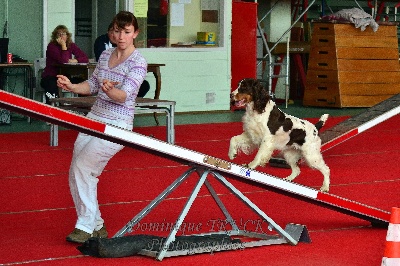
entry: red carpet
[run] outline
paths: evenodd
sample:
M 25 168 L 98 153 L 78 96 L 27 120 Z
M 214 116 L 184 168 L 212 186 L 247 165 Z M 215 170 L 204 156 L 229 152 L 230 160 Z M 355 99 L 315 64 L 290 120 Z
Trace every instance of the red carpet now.
M 37 265 L 161 265 L 233 265 L 380 265 L 384 250 L 387 228 L 372 228 L 368 222 L 269 191 L 267 187 L 236 178 L 228 178 L 233 184 L 271 218 L 282 227 L 289 223 L 303 224 L 308 228 L 312 244 L 300 243 L 296 246 L 278 245 L 197 255 L 166 258 L 160 263 L 152 258 L 141 256 L 113 259 L 103 259 L 84 256 L 76 249 L 76 245 L 66 242 L 65 237 L 73 228 L 76 216 L 68 188 L 68 171 L 73 145 L 77 132 L 69 130 L 60 131 L 59 147 L 49 147 L 49 132 L 0 134 L 0 156 L 2 168 L 0 176 L 0 227 L 0 265 L 32 264 Z M 377 126 L 325 152 L 324 157 L 331 170 L 331 193 L 388 211 L 398 205 L 400 184 L 399 175 L 399 115 Z M 99 201 L 111 237 L 162 191 L 189 168 L 184 164 L 139 150 L 126 148 L 112 159 L 100 179 L 99 188 Z M 176 144 L 226 160 L 230 137 L 241 133 L 241 123 L 217 123 L 219 124 L 176 125 Z M 164 235 L 150 230 L 144 225 L 151 222 L 174 223 L 197 179 L 192 176 L 184 183 L 142 221 L 142 227 L 136 228 L 135 233 Z M 184 221 L 195 226 L 200 230 L 186 234 L 218 231 L 224 216 L 203 187 Z M 226 189 L 211 180 L 217 192 L 238 224 L 254 230 L 258 218 Z M 294 181 L 317 189 L 323 183 L 321 174 L 301 164 L 302 174 Z M 165 140 L 165 127 L 137 127 L 136 132 Z M 291 170 L 267 166 L 257 169 L 282 178 L 287 176 Z M 346 118 L 332 117 L 328 121 L 325 130 Z M 241 155 L 233 162 L 242 164 L 251 160 L 252 156 Z M 265 222 L 260 230 L 268 232 Z M 318 119 L 309 119 L 314 122 Z

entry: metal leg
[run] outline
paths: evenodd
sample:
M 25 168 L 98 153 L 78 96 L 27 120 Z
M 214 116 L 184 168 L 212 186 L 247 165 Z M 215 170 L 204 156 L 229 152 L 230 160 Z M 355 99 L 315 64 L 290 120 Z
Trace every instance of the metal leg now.
M 165 110 L 166 114 L 166 118 L 167 136 L 167 142 L 169 142 L 171 144 L 175 144 L 175 140 L 174 123 L 174 105 L 170 105 L 170 106 L 169 110 L 167 107 Z
M 237 189 L 221 175 L 219 173 L 215 172 L 211 172 L 212 176 L 213 175 L 232 192 L 239 198 L 248 206 L 253 210 L 262 218 L 269 223 L 269 225 L 277 230 L 277 232 L 289 242 L 291 242 L 291 244 L 296 245 L 298 241 L 297 241 L 290 235 L 286 232 L 268 216 L 252 202 Z
M 188 200 L 183 209 L 177 220 L 173 230 L 171 231 L 164 244 L 163 245 L 162 249 L 159 253 L 157 257 L 157 260 L 162 260 L 168 250 L 169 245 L 175 240 L 175 236 L 182 223 L 188 212 L 197 195 L 200 190 L 201 187 L 204 183 L 209 172 L 207 169 L 202 175 L 191 195 Z
M 52 124 L 50 126 L 50 146 L 58 146 L 58 135 L 59 131 L 58 129 L 58 125 Z M 56 103 L 52 102 L 52 106 L 55 106 L 55 104 Z
M 222 202 L 213 188 L 210 183 L 206 179 L 205 184 L 206 186 L 212 196 L 221 210 L 225 216 L 226 220 L 227 221 L 231 224 L 232 228 L 232 230 L 237 231 L 235 232 L 239 233 L 239 229 L 234 220 L 230 214 L 227 210 L 225 206 Z
M 131 231 L 133 226 L 135 225 L 142 219 L 174 190 L 193 172 L 195 171 L 195 168 L 191 168 L 185 172 L 176 180 L 168 187 L 156 198 L 149 204 L 138 214 L 132 219 L 120 230 L 112 237 L 118 237 L 122 236 L 126 233 Z
M 171 139 L 170 122 L 171 124 L 170 117 L 170 113 L 169 109 L 166 108 L 165 110 L 166 118 L 166 135 L 167 133 L 166 138 L 167 142 L 171 144 L 174 144 Z
M 58 146 L 58 125 L 51 124 L 50 127 L 50 146 Z
M 170 132 L 170 142 L 171 144 L 175 144 L 175 134 L 174 123 L 175 123 L 174 119 L 175 109 L 175 105 L 171 104 L 173 105 L 170 105 L 169 114 L 169 121 L 168 128 Z

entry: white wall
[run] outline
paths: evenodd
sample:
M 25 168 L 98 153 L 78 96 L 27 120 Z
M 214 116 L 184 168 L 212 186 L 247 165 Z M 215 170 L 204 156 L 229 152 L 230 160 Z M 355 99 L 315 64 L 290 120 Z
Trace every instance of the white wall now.
M 139 49 L 149 63 L 163 63 L 167 66 L 161 67 L 162 79 L 161 99 L 176 100 L 176 112 L 224 110 L 229 110 L 230 80 L 230 65 L 226 48 L 203 48 L 191 51 L 183 49 L 176 49 L 158 48 L 156 52 L 155 49 Z M 147 97 L 152 97 L 154 94 L 155 83 L 152 73 L 148 73 L 147 79 L 150 83 L 152 88 Z

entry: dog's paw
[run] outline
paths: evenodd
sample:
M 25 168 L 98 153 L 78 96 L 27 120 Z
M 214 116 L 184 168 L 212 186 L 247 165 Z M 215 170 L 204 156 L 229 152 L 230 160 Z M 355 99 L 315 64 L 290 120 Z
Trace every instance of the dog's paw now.
M 329 186 L 322 186 L 320 189 L 321 192 L 329 192 Z
M 234 149 L 230 149 L 228 153 L 228 157 L 232 160 L 236 158 L 237 154 L 235 150 Z
M 296 175 L 291 175 L 293 174 L 290 175 L 285 178 L 283 179 L 287 181 L 292 181 L 298 176 Z
M 258 165 L 252 162 L 250 163 L 246 166 L 250 169 L 255 169 Z

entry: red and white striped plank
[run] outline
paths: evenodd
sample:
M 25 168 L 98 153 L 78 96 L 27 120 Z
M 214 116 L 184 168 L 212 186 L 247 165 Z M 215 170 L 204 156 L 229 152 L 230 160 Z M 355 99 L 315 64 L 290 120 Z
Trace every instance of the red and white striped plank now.
M 324 143 L 321 147 L 321 151 L 323 152 L 346 141 L 355 136 L 383 122 L 400 113 L 400 106 L 398 106 L 378 116 L 363 124 L 358 127 L 351 130 L 331 140 Z
M 383 210 L 372 207 L 347 199 L 334 195 L 326 193 L 295 183 L 286 181 L 280 178 L 219 159 L 213 158 L 221 164 L 209 163 L 210 156 L 175 145 L 130 131 L 106 124 L 54 107 L 13 94 L 4 91 L 0 91 L 0 107 L 24 114 L 68 128 L 76 129 L 90 134 L 123 144 L 123 145 L 135 148 L 139 146 L 150 150 L 148 152 L 159 152 L 167 156 L 172 160 L 183 160 L 189 163 L 193 163 L 253 181 L 269 186 L 280 193 L 290 196 L 296 199 L 305 201 L 338 211 L 344 213 L 369 221 L 379 223 L 388 223 L 390 217 L 390 213 Z M 229 167 L 220 167 L 220 165 L 229 165 Z

